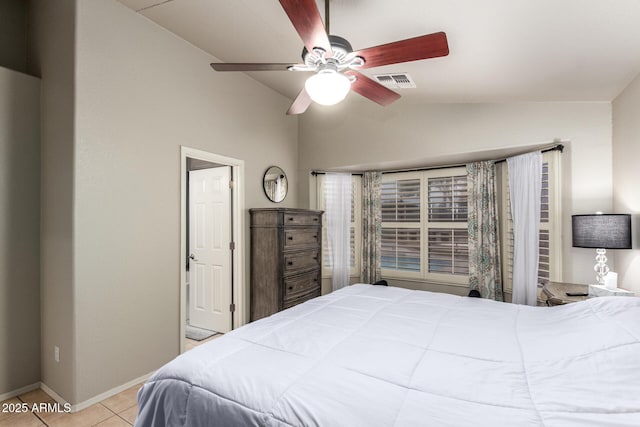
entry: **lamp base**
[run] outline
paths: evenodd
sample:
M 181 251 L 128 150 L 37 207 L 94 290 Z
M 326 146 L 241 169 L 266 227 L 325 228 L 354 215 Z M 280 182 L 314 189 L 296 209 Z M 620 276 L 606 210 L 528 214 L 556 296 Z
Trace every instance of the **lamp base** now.
M 593 270 L 597 273 L 596 278 L 597 284 L 603 286 L 605 285 L 605 277 L 609 272 L 609 268 L 606 264 L 607 259 L 606 254 L 606 249 L 600 248 L 596 249 L 597 256 L 595 257 L 596 263 Z

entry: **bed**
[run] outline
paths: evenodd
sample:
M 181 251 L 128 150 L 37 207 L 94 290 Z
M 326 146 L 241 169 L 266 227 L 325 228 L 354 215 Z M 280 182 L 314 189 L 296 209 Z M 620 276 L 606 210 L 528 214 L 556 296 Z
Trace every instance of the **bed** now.
M 179 356 L 155 373 L 138 393 L 139 413 L 136 426 L 389 426 L 401 427 L 428 426 L 582 426 L 640 426 L 640 298 L 603 297 L 558 307 L 530 307 L 444 294 L 359 284 L 353 285 L 247 325 Z

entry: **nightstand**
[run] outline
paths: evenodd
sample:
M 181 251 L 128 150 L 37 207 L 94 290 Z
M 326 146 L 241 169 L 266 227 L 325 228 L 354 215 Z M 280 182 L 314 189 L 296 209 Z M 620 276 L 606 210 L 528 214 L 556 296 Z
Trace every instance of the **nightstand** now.
M 589 289 L 588 285 L 575 284 L 558 282 L 549 282 L 543 286 L 542 295 L 547 297 L 546 304 L 550 306 L 562 305 L 570 303 L 582 301 L 588 299 L 589 295 L 581 296 L 567 296 L 566 293 L 582 293 L 589 294 Z

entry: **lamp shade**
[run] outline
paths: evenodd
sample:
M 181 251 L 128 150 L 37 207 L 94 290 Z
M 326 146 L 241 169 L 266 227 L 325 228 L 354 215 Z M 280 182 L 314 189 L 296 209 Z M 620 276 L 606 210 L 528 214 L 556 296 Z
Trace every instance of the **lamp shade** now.
M 572 215 L 572 222 L 573 247 L 611 249 L 632 249 L 631 221 L 631 215 L 627 214 L 592 214 L 590 215 Z

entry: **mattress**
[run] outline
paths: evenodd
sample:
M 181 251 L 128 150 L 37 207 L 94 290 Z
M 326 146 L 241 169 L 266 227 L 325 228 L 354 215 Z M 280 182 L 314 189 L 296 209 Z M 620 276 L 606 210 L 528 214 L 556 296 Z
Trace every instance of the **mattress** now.
M 158 370 L 138 392 L 139 414 L 135 426 L 396 426 L 474 426 L 640 426 L 640 297 L 601 297 L 574 304 L 552 307 L 530 307 L 438 293 L 359 284 L 353 285 L 247 325 L 185 353 Z

